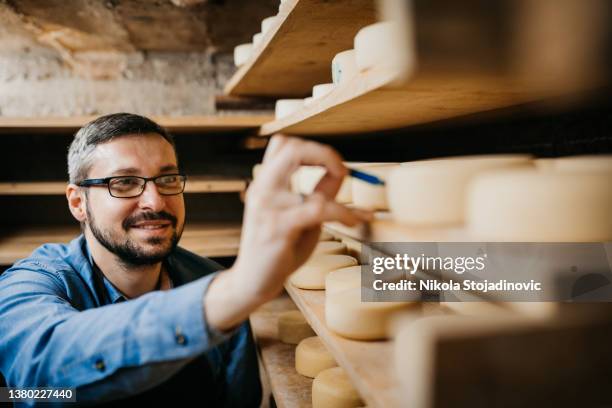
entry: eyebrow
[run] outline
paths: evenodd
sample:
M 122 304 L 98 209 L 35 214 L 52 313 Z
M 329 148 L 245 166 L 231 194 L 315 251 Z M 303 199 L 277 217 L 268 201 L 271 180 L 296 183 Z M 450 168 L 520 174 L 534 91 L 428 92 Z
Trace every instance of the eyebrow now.
M 112 172 L 111 175 L 136 175 L 140 173 L 141 173 L 140 169 L 133 167 L 126 167 L 128 168 L 124 168 L 118 169 Z M 162 173 L 170 171 L 178 171 L 178 167 L 176 165 L 172 164 L 162 166 L 159 170 L 159 172 Z

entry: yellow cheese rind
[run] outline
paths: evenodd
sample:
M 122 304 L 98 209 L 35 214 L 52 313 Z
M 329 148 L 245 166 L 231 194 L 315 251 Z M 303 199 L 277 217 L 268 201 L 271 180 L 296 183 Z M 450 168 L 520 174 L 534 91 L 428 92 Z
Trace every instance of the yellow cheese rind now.
M 360 397 L 357 391 L 352 385 L 345 371 L 340 367 L 334 367 L 321 372 L 315 377 L 312 387 L 312 404 L 313 408 L 350 408 L 363 406 L 363 402 Z
M 299 288 L 304 289 L 321 290 L 325 288 L 325 277 L 329 272 L 346 267 L 357 265 L 358 261 L 353 257 L 346 255 L 314 255 L 309 260 L 290 276 L 289 280 L 291 284 Z
M 359 288 L 361 287 L 361 266 L 352 266 L 332 271 L 328 273 L 325 279 L 325 286 L 326 296 L 336 293 L 346 291 L 344 290 Z
M 346 254 L 347 250 L 347 246 L 344 243 L 336 241 L 324 241 L 318 243 L 314 250 L 313 255 L 332 254 L 336 254 L 340 255 L 342 254 Z
M 329 368 L 337 366 L 336 361 L 323 344 L 319 337 L 314 336 L 303 339 L 297 346 L 295 352 L 295 368 L 298 373 L 306 377 L 315 378 L 320 372 Z
M 299 310 L 290 310 L 292 311 L 287 311 L 278 316 L 278 337 L 283 343 L 290 344 L 297 344 L 304 339 L 316 335 L 302 314 Z

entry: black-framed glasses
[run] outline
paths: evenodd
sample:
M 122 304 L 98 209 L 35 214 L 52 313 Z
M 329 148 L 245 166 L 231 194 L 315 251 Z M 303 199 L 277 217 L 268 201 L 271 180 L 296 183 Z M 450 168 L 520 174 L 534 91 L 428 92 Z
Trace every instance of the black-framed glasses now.
M 131 198 L 139 196 L 143 193 L 147 182 L 152 180 L 155 184 L 160 195 L 176 195 L 181 194 L 184 190 L 187 177 L 185 174 L 176 174 L 165 174 L 149 178 L 136 176 L 115 176 L 97 179 L 87 179 L 80 182 L 76 185 L 82 187 L 103 186 L 107 186 L 110 195 L 117 198 Z

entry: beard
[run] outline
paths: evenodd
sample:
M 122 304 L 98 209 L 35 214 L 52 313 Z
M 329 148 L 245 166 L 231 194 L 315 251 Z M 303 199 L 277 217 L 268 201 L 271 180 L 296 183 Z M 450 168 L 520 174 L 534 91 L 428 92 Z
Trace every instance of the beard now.
M 156 213 L 152 212 L 141 213 L 127 218 L 122 222 L 122 229 L 126 234 L 122 237 L 118 237 L 109 230 L 106 230 L 97 225 L 96 221 L 87 202 L 86 207 L 89 227 L 96 240 L 110 252 L 117 256 L 122 263 L 127 266 L 137 266 L 154 265 L 164 260 L 171 253 L 175 250 L 182 234 L 183 230 L 177 231 L 177 219 L 172 215 L 164 211 Z M 160 219 L 172 221 L 172 234 L 170 238 L 162 238 L 152 237 L 147 239 L 147 243 L 155 248 L 153 249 L 147 249 L 142 245 L 130 239 L 127 235 L 131 226 L 141 221 L 148 220 L 160 220 Z

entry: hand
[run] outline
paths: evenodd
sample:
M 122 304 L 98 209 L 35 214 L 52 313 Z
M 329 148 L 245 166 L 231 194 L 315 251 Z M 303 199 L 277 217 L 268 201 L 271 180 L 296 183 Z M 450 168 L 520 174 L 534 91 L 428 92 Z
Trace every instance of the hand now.
M 236 305 L 235 309 L 243 308 L 241 315 L 248 309 L 244 319 L 255 308 L 279 294 L 287 277 L 306 261 L 316 246 L 322 222 L 337 221 L 350 226 L 372 219 L 371 212 L 347 208 L 334 200 L 347 171 L 339 154 L 330 147 L 319 143 L 281 136 L 275 136 L 270 140 L 259 174 L 247 191 L 240 249 L 236 262 L 231 269 L 223 273 L 211 284 L 206 298 L 216 297 L 216 288 L 234 292 L 236 299 L 230 300 L 231 294 L 218 298 L 218 306 L 206 299 L 207 318 L 212 325 L 218 315 L 230 315 L 229 305 Z M 309 197 L 303 197 L 290 191 L 290 177 L 302 165 L 321 165 L 328 170 Z M 229 328 L 228 321 L 239 322 L 236 315 L 233 319 L 218 319 L 217 328 Z M 223 311 L 212 310 L 219 306 Z

